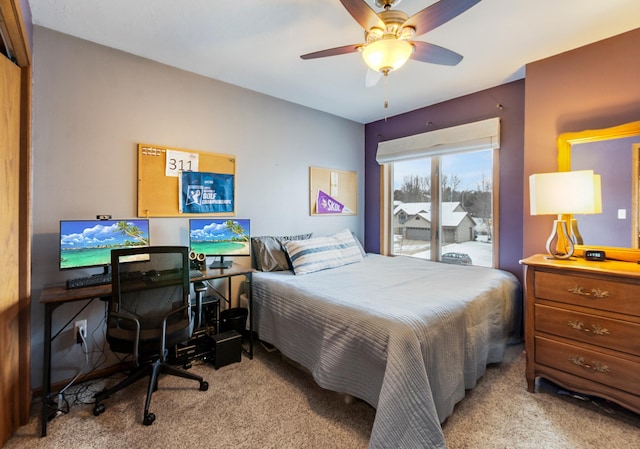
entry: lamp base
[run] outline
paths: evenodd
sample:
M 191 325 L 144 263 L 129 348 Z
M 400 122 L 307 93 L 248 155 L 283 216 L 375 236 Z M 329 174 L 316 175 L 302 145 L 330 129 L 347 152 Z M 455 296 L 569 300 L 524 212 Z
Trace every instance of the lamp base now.
M 567 224 L 566 220 L 556 219 L 553 224 L 552 232 L 547 240 L 546 245 L 547 251 L 552 258 L 557 259 L 570 259 L 574 252 L 574 244 L 568 233 Z
M 571 235 L 570 237 L 572 242 L 577 245 L 583 245 L 583 238 L 579 232 L 577 219 L 571 217 L 570 221 Z
M 546 255 L 545 254 L 544 259 L 549 260 L 566 260 L 573 261 L 578 260 L 578 258 L 573 256 L 573 255 L 569 257 L 557 257 L 553 255 Z

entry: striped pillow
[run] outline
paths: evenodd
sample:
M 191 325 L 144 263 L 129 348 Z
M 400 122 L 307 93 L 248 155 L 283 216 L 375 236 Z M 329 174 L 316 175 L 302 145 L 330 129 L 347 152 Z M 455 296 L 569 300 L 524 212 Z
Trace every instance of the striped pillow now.
M 297 241 L 290 241 L 285 243 L 285 248 L 292 264 L 293 270 L 296 275 L 309 273 L 363 261 L 363 258 L 359 248 L 350 230 L 347 229 L 332 236 L 320 237 Z

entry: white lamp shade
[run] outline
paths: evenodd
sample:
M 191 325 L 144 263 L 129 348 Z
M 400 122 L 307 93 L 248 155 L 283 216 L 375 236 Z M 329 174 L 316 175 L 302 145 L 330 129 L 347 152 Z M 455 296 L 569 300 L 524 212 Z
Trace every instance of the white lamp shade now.
M 593 170 L 584 170 L 580 171 L 572 171 L 536 174 L 530 175 L 530 215 L 592 214 L 602 212 L 601 199 L 601 186 L 600 175 L 594 175 Z
M 387 39 L 383 38 L 369 44 L 363 49 L 362 54 L 364 61 L 372 70 L 379 71 L 392 71 L 397 69 L 404 65 L 411 55 L 413 51 L 413 46 L 407 41 L 394 38 Z
M 597 214 L 602 213 L 602 206 L 601 183 L 601 176 L 598 174 L 594 174 L 594 211 L 592 212 Z

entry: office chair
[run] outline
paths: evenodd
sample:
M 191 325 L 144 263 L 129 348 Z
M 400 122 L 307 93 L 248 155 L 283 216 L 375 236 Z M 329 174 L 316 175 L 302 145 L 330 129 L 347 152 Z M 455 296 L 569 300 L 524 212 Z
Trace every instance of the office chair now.
M 151 425 L 155 419 L 155 414 L 149 411 L 152 394 L 158 387 L 158 376 L 163 373 L 199 381 L 201 391 L 208 390 L 208 384 L 203 378 L 166 363 L 168 349 L 189 339 L 193 330 L 193 324 L 190 307 L 189 261 L 187 247 L 173 246 L 156 246 L 111 250 L 112 294 L 108 304 L 108 316 L 106 338 L 113 352 L 133 354 L 134 367 L 128 377 L 112 387 L 95 395 L 94 415 L 98 416 L 105 411 L 104 399 L 148 375 L 149 381 L 144 411 L 143 425 Z

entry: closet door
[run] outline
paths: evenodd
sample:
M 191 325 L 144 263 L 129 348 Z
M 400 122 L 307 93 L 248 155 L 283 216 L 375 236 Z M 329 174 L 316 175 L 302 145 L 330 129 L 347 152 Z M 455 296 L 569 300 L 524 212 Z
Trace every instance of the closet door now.
M 0 178 L 2 185 L 0 189 L 0 407 L 3 411 L 0 415 L 0 448 L 6 442 L 19 425 L 20 407 L 20 389 L 19 300 L 19 208 L 20 166 L 20 89 L 21 69 L 0 54 Z

